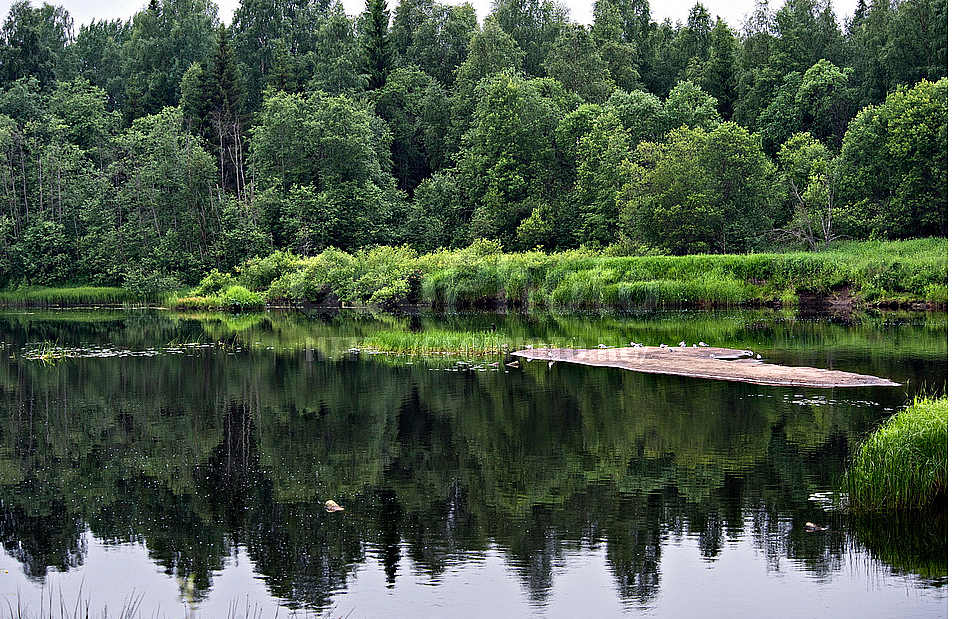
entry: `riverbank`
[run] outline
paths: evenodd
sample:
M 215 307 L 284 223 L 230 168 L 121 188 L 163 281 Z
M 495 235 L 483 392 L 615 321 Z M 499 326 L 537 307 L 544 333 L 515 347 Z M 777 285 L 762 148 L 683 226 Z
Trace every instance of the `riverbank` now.
M 308 258 L 281 251 L 250 261 L 234 273 L 210 272 L 196 288 L 179 296 L 164 291 L 147 300 L 121 288 L 71 288 L 19 290 L 0 293 L 0 305 L 43 306 L 155 303 L 179 309 L 253 311 L 265 306 L 306 307 L 379 306 L 390 310 L 403 307 L 517 309 L 644 309 L 701 307 L 798 307 L 812 311 L 845 312 L 867 307 L 920 310 L 947 310 L 947 239 L 929 238 L 906 241 L 837 242 L 829 251 L 734 255 L 646 256 L 617 256 L 595 251 L 503 253 L 497 243 L 481 240 L 464 249 L 418 254 L 409 247 L 378 247 L 351 254 L 333 248 Z
M 846 478 L 850 510 L 861 513 L 921 509 L 946 501 L 947 493 L 948 400 L 946 396 L 941 398 L 918 398 L 907 408 L 890 418 L 867 439 L 858 450 Z
M 330 249 L 308 259 L 279 252 L 250 262 L 234 275 L 212 274 L 199 287 L 213 294 L 229 285 L 240 285 L 262 294 L 267 304 L 305 304 L 313 306 L 372 305 L 391 307 L 424 305 L 436 308 L 477 308 L 650 309 L 669 307 L 721 307 L 744 306 L 851 308 L 866 306 L 926 310 L 947 308 L 947 239 L 930 238 L 907 241 L 838 242 L 828 251 L 736 255 L 644 256 L 615 256 L 582 250 L 549 254 L 542 252 L 502 253 L 497 243 L 481 240 L 467 248 L 419 255 L 407 247 L 380 247 L 352 254 Z

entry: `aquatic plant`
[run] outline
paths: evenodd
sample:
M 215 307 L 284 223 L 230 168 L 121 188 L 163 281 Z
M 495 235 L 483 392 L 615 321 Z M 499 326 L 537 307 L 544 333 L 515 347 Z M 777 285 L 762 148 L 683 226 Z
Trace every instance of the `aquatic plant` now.
M 131 303 L 138 300 L 132 292 L 120 287 L 105 287 L 84 286 L 80 287 L 36 288 L 19 289 L 11 291 L 0 292 L 0 304 L 13 305 L 45 306 L 82 304 L 87 305 L 113 305 Z
M 937 398 L 916 398 L 910 406 L 893 416 L 867 438 L 857 451 L 845 480 L 850 509 L 854 512 L 887 511 L 925 508 L 943 499 L 947 493 L 947 397 Z
M 472 331 L 468 332 L 440 330 L 418 331 L 402 331 L 394 330 L 379 332 L 366 337 L 361 342 L 361 347 L 383 352 L 424 355 L 455 354 L 467 356 L 474 356 L 503 353 L 509 350 L 512 344 L 507 336 L 491 331 Z

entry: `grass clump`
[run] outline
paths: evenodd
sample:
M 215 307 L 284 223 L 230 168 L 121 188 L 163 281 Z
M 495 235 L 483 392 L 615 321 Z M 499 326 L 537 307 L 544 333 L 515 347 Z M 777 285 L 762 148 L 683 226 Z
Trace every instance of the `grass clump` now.
M 378 351 L 402 354 L 431 355 L 456 354 L 466 356 L 478 356 L 502 353 L 510 350 L 511 342 L 507 336 L 491 331 L 478 331 L 466 332 L 446 330 L 408 331 L 391 330 L 376 333 L 363 339 L 361 346 Z
M 890 418 L 861 445 L 846 476 L 846 486 L 851 511 L 860 513 L 916 509 L 928 507 L 945 498 L 947 491 L 947 397 L 937 398 L 918 398 L 909 407 Z

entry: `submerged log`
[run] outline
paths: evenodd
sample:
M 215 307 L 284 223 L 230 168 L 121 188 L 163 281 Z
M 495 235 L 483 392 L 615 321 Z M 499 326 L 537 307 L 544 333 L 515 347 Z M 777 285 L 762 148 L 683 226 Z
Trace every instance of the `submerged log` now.
M 737 381 L 765 385 L 832 388 L 846 387 L 900 386 L 895 382 L 883 378 L 841 371 L 807 367 L 795 367 L 772 364 L 755 358 L 752 351 L 711 347 L 679 347 L 665 348 L 645 347 L 586 349 L 550 349 L 544 348 L 515 351 L 513 355 L 531 360 L 561 361 L 592 366 L 611 367 L 642 372 L 721 380 Z

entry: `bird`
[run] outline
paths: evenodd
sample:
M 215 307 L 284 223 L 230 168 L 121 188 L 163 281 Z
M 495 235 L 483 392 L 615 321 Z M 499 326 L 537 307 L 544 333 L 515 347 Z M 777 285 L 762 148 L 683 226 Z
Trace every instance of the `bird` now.
M 526 344 L 525 347 L 527 349 L 533 349 L 533 345 L 529 344 Z
M 692 344 L 692 348 L 696 348 L 698 347 L 697 344 Z
M 331 500 L 327 500 L 325 503 L 325 508 L 327 512 L 331 513 L 340 511 L 344 511 L 344 508 L 338 505 L 335 501 Z
M 633 347 L 642 347 L 644 346 L 643 343 L 637 343 L 633 341 L 630 341 L 630 345 Z
M 759 354 L 757 354 L 756 357 L 756 359 L 761 360 L 762 358 L 763 357 Z
M 754 352 L 750 350 L 746 350 L 744 353 L 745 355 L 750 357 L 754 356 Z
M 553 357 L 555 356 L 553 352 L 552 351 L 548 351 L 547 354 L 548 357 Z
M 823 527 L 814 523 L 810 522 L 805 522 L 805 529 L 807 532 L 826 531 L 828 530 L 828 527 Z
M 549 361 L 548 363 L 548 367 L 550 370 L 553 366 L 555 362 L 556 361 Z
M 601 343 L 597 345 L 599 346 L 597 347 L 602 348 L 608 348 L 608 346 L 602 343 Z
M 704 342 L 705 341 L 700 341 L 698 345 L 701 347 L 708 347 L 709 345 Z
M 681 347 L 686 347 L 686 342 L 684 340 L 679 343 L 680 348 Z
M 658 346 L 661 348 L 666 348 L 667 346 L 667 345 L 663 343 Z

